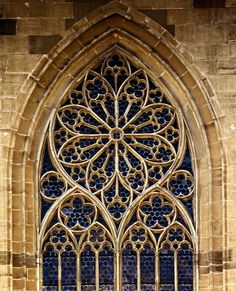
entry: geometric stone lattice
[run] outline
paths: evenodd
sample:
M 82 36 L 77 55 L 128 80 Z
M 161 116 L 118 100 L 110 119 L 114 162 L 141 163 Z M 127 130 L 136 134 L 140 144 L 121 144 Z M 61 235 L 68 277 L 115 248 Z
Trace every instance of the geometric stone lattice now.
M 90 68 L 66 94 L 50 123 L 45 144 L 40 184 L 41 198 L 41 253 L 43 269 L 43 290 L 194 290 L 193 276 L 194 266 L 193 260 L 194 248 L 193 242 L 194 228 L 193 201 L 195 186 L 190 150 L 182 116 L 168 92 L 154 81 L 143 68 L 120 51 L 114 51 Z

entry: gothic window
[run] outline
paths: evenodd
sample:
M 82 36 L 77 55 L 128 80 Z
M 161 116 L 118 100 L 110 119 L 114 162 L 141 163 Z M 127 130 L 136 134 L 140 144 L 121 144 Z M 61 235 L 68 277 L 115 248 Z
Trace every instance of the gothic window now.
M 41 209 L 41 229 L 40 242 L 42 265 L 42 280 L 43 290 L 83 290 L 88 291 L 99 290 L 178 291 L 194 290 L 193 274 L 194 270 L 194 223 L 193 210 L 194 176 L 188 139 L 182 116 L 171 96 L 158 84 L 153 80 L 143 68 L 120 51 L 114 51 L 87 70 L 74 87 L 66 93 L 59 107 L 50 122 L 44 149 L 40 185 Z

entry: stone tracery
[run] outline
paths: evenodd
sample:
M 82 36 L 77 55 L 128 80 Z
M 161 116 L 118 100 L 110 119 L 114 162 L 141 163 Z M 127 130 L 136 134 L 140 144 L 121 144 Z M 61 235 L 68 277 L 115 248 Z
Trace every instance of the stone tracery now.
M 61 223 L 70 236 L 72 257 L 78 257 L 75 270 L 66 266 L 67 272 L 76 272 L 74 284 L 63 284 L 63 270 L 60 275 L 58 269 L 56 273 L 59 278 L 51 281 L 54 285 L 43 284 L 45 289 L 58 285 L 60 289 L 75 290 L 76 286 L 85 290 L 98 290 L 100 284 L 106 290 L 126 290 L 156 290 L 156 285 L 161 290 L 172 290 L 178 285 L 180 290 L 192 290 L 193 283 L 192 274 L 193 270 L 191 258 L 188 279 L 180 286 L 177 267 L 178 251 L 185 252 L 181 245 L 188 246 L 187 256 L 192 256 L 193 248 L 186 217 L 192 217 L 192 203 L 194 188 L 194 180 L 190 163 L 186 165 L 189 155 L 183 123 L 179 115 L 162 89 L 153 82 L 143 69 L 140 69 L 119 52 L 113 52 L 105 60 L 86 73 L 63 102 L 51 123 L 51 131 L 48 137 L 54 170 L 44 173 L 41 184 L 42 200 L 49 204 L 48 213 L 54 208 L 53 203 L 58 197 L 63 196 L 54 217 L 56 227 Z M 99 265 L 109 265 L 113 270 L 114 258 L 119 252 L 123 252 L 123 259 L 115 263 L 114 268 L 118 275 L 121 264 L 123 273 L 111 279 L 101 279 Z M 146 257 L 155 258 L 155 253 L 160 255 L 160 259 L 156 262 L 149 280 L 143 266 Z M 55 260 L 55 255 L 49 255 L 46 246 L 51 240 L 50 235 L 45 235 L 44 258 Z M 165 279 L 161 274 L 163 265 L 169 263 L 173 265 Z M 90 192 L 104 209 L 96 207 L 84 193 Z M 185 235 L 180 235 L 172 241 L 169 237 L 171 232 L 175 233 L 180 228 Z M 91 276 L 85 275 L 86 259 L 91 264 Z M 115 224 L 117 230 L 116 237 L 111 236 L 110 224 Z M 63 269 L 63 256 L 58 255 L 58 265 Z M 129 271 L 124 269 L 127 263 L 136 266 Z M 171 195 L 181 202 L 176 206 L 175 200 L 171 201 Z M 184 243 L 174 247 L 180 238 Z M 108 217 L 108 226 L 104 221 L 104 216 Z M 173 228 L 177 222 L 179 226 L 177 230 Z M 55 228 L 52 221 L 51 232 Z M 164 245 L 170 246 L 167 252 Z M 53 244 L 49 244 L 52 253 Z M 163 244 L 163 236 L 167 243 Z M 131 279 L 129 272 L 133 274 Z

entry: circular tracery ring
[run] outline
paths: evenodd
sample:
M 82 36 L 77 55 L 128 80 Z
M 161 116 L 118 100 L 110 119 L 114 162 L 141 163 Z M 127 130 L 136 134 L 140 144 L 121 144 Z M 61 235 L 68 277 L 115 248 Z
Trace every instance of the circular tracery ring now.
M 183 124 L 176 110 L 170 103 L 164 92 L 156 85 L 143 70 L 130 65 L 129 61 L 118 53 L 114 53 L 105 59 L 101 68 L 89 71 L 86 75 L 72 91 L 57 112 L 56 117 L 51 127 L 52 131 L 51 140 L 58 163 L 63 173 L 72 184 L 86 189 L 97 196 L 101 195 L 101 201 L 108 201 L 104 193 L 115 192 L 111 196 L 113 206 L 107 204 L 107 209 L 115 221 L 119 221 L 122 215 L 131 204 L 135 196 L 139 195 L 155 184 L 162 182 L 170 175 L 182 155 L 182 147 L 184 140 Z M 129 199 L 124 200 L 120 195 L 121 190 L 120 186 L 127 188 L 129 192 Z

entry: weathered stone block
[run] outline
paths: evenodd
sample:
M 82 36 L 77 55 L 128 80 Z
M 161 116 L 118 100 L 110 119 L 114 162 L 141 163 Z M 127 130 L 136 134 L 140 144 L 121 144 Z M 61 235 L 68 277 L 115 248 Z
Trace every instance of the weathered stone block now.
M 3 8 L 3 16 L 7 18 L 8 17 L 15 17 L 13 18 L 22 17 L 29 17 L 29 5 L 27 5 L 27 2 L 22 1 L 18 1 L 17 5 L 13 2 L 14 3 L 10 2 L 4 3 Z
M 228 59 L 224 60 L 219 60 L 217 63 L 217 72 L 220 74 L 232 75 L 236 73 L 236 59 Z
M 72 18 L 74 15 L 74 8 L 73 3 L 65 3 L 61 2 L 63 3 L 54 3 L 55 9 L 55 17 L 62 18 Z
M 140 1 L 134 0 L 121 0 L 121 2 L 131 6 L 137 9 L 172 9 L 177 8 L 175 9 L 191 8 L 192 6 L 192 1 L 188 0 L 158 0 L 160 1 L 152 0 L 144 0 Z
M 168 15 L 167 19 L 169 24 L 180 24 L 178 25 L 184 24 L 188 24 L 186 23 L 192 24 L 196 23 L 209 25 L 208 24 L 212 23 L 212 10 L 210 9 L 187 9 L 176 9 L 174 10 L 169 10 L 167 11 Z
M 236 7 L 236 0 L 225 0 L 225 6 L 228 7 Z
M 224 24 L 219 24 L 217 25 L 207 25 L 209 26 L 203 25 L 198 25 L 197 32 L 197 39 L 198 43 L 205 43 L 210 44 L 221 43 L 226 43 L 228 40 L 228 26 Z
M 28 39 L 29 41 L 29 53 L 32 54 L 45 54 L 49 52 L 53 47 L 55 45 L 63 38 L 59 35 L 42 36 L 36 35 L 30 35 Z
M 11 36 L 0 36 L 0 50 L 1 54 L 23 54 L 27 52 L 28 48 L 28 42 L 27 37 Z
M 175 30 L 176 34 L 176 38 L 181 42 L 185 43 L 189 43 L 193 42 L 196 43 L 197 39 L 197 25 L 193 24 L 189 25 L 176 25 L 176 29 Z
M 204 0 L 193 0 L 193 7 L 196 8 L 224 8 L 225 6 L 225 0 L 206 0 L 208 1 Z
M 232 40 L 236 40 L 236 24 L 230 24 L 229 27 L 229 39 Z
M 28 18 L 24 19 L 18 19 L 17 22 L 17 35 L 49 35 L 62 34 L 65 29 L 64 22 L 64 20 L 59 18 Z
M 0 35 L 15 35 L 16 33 L 16 20 L 14 19 L 0 19 Z

